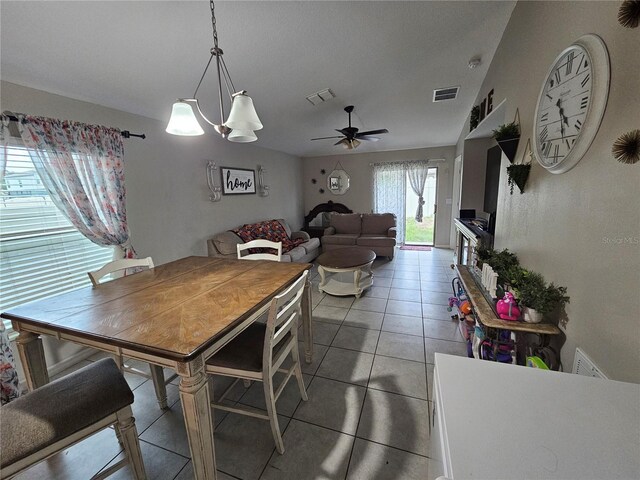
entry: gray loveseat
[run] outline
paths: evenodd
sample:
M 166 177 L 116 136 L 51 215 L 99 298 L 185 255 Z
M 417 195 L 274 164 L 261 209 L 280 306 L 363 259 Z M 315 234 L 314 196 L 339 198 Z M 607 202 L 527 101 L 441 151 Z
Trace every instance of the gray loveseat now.
M 292 232 L 290 227 L 284 219 L 276 219 L 284 228 L 287 234 L 292 240 L 301 239 L 305 241 L 288 252 L 282 254 L 281 261 L 286 262 L 311 263 L 320 253 L 320 240 L 317 238 L 312 238 L 305 232 Z M 207 240 L 207 248 L 209 256 L 218 256 L 228 258 L 237 258 L 237 246 L 235 245 L 245 243 L 238 235 L 231 231 L 224 231 Z
M 330 213 L 330 226 L 325 229 L 321 242 L 324 251 L 351 246 L 359 246 L 374 251 L 377 256 L 386 256 L 393 259 L 396 242 L 396 216 L 390 213 L 376 214 L 360 214 L 356 213 L 346 214 Z

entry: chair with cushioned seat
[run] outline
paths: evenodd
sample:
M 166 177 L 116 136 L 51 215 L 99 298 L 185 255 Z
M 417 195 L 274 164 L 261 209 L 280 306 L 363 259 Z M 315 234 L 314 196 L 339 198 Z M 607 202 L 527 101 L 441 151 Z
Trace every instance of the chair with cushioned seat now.
M 276 402 L 291 377 L 295 374 L 302 399 L 306 401 L 307 395 L 303 380 L 298 351 L 298 322 L 301 315 L 301 300 L 308 273 L 306 270 L 293 285 L 271 301 L 267 323 L 253 323 L 234 339 L 206 361 L 205 370 L 207 374 L 235 377 L 236 381 L 231 384 L 218 400 L 211 402 L 213 408 L 269 420 L 277 449 L 280 454 L 284 453 L 284 447 L 279 426 L 276 409 Z M 267 414 L 257 408 L 233 406 L 221 403 L 240 379 L 251 381 L 263 381 Z M 273 376 L 278 372 L 285 373 L 285 377 L 274 393 Z M 293 363 L 289 369 L 280 368 L 290 353 Z
M 149 364 L 150 374 L 144 371 L 126 364 L 122 358 L 115 358 L 123 371 L 152 379 L 160 409 L 168 409 L 166 393 L 166 385 L 178 377 L 175 373 L 165 380 L 163 368 L 153 364 Z M 110 274 L 133 268 L 141 268 L 154 269 L 154 264 L 151 257 L 139 259 L 123 259 L 114 261 L 108 263 L 98 270 L 87 273 L 94 287 L 100 287 L 100 279 Z
M 0 408 L 0 479 L 8 479 L 97 432 L 110 426 L 114 427 L 125 452 L 125 459 L 96 475 L 94 479 L 105 478 L 129 463 L 135 479 L 140 480 L 146 478 L 135 422 L 130 405 L 135 401 L 133 394 L 113 359 L 101 360 L 39 388 L 5 405 Z

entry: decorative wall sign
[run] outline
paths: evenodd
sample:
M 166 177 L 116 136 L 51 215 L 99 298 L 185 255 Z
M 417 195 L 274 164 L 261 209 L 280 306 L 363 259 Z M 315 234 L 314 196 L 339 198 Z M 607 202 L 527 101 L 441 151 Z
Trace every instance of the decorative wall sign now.
M 621 5 L 618 14 L 618 20 L 620 24 L 624 27 L 631 28 L 637 28 L 640 23 L 640 0 L 624 0 Z
M 255 170 L 221 167 L 222 183 L 222 193 L 225 195 L 252 194 L 256 194 Z
M 614 143 L 612 147 L 612 153 L 615 159 L 622 163 L 629 164 L 634 164 L 640 161 L 640 129 L 636 129 L 621 135 Z

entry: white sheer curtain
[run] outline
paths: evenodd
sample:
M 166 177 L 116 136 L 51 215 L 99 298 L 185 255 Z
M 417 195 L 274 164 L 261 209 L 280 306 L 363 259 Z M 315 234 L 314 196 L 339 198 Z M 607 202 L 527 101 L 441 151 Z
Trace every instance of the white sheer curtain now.
M 397 234 L 396 238 L 398 245 L 403 245 L 405 238 L 405 212 L 406 166 L 402 163 L 382 163 L 373 165 L 373 173 L 374 213 L 392 213 L 396 215 L 397 221 Z
M 429 169 L 428 162 L 418 161 L 416 162 L 411 162 L 406 164 L 407 174 L 412 190 L 418 197 L 418 205 L 415 217 L 416 222 L 421 223 L 423 220 L 423 206 L 425 203 L 423 196 L 426 181 Z

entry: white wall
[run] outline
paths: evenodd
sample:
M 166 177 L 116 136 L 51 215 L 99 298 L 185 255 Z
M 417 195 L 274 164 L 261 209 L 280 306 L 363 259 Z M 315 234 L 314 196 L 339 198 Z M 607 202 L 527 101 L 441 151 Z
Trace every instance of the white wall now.
M 524 266 L 541 272 L 547 280 L 567 287 L 572 302 L 566 308 L 569 320 L 563 329 L 567 340 L 561 352 L 565 370 L 571 370 L 576 346 L 580 346 L 612 379 L 640 382 L 640 204 L 640 165 L 622 165 L 611 156 L 611 144 L 620 134 L 640 127 L 640 39 L 638 30 L 622 28 L 616 20 L 620 2 L 518 2 L 498 48 L 477 99 L 476 104 L 493 88 L 495 105 L 507 98 L 506 119 L 513 118 L 517 107 L 521 118 L 522 136 L 517 157 L 522 158 L 527 139 L 532 135 L 535 106 L 540 88 L 550 64 L 562 50 L 585 33 L 595 33 L 602 37 L 608 48 L 611 62 L 611 85 L 607 108 L 598 133 L 589 150 L 577 166 L 565 174 L 552 175 L 534 161 L 525 193 L 509 195 L 506 174 L 507 161 L 504 156 L 497 212 L 496 247 L 509 249 L 517 253 Z M 462 139 L 469 130 L 466 124 L 456 150 L 460 153 L 464 148 Z
M 302 226 L 303 219 L 302 180 L 302 163 L 298 157 L 262 148 L 255 144 L 236 144 L 223 140 L 211 129 L 202 137 L 177 137 L 167 134 L 163 122 L 9 83 L 3 81 L 0 85 L 0 109 L 10 111 L 104 125 L 147 135 L 145 140 L 135 138 L 125 139 L 125 172 L 127 211 L 132 243 L 140 256 L 152 256 L 157 265 L 190 255 L 206 255 L 206 239 L 217 233 L 245 223 L 272 218 L 285 218 L 295 230 Z M 270 186 L 270 196 L 246 195 L 222 198 L 221 202 L 213 203 L 208 200 L 209 191 L 206 183 L 205 166 L 208 160 L 213 160 L 222 166 L 234 166 L 253 169 L 260 163 L 267 171 L 266 181 Z M 47 349 L 49 366 L 55 364 L 77 352 L 77 347 L 68 345 L 61 350 Z
M 366 213 L 371 212 L 373 207 L 373 170 L 370 163 L 394 162 L 435 159 L 445 158 L 445 162 L 432 164 L 438 168 L 436 233 L 435 244 L 439 246 L 449 246 L 449 237 L 451 217 L 451 205 L 446 202 L 452 195 L 452 181 L 453 161 L 455 154 L 455 146 L 429 148 L 356 154 L 347 154 L 304 158 L 304 203 L 305 215 L 318 204 L 331 200 L 337 203 L 343 203 L 355 212 Z M 350 177 L 350 189 L 343 195 L 334 195 L 327 188 L 326 179 L 339 161 Z M 312 184 L 311 179 L 316 179 L 318 183 Z M 320 188 L 326 191 L 322 194 L 318 192 Z M 327 172 L 323 175 L 319 172 L 323 169 Z

